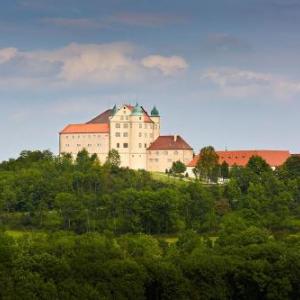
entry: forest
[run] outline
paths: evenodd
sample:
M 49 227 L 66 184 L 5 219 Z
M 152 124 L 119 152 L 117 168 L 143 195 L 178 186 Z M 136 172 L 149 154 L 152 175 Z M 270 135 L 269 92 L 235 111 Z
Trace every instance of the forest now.
M 282 167 L 273 171 L 261 157 L 252 157 L 246 167 L 233 167 L 228 174 L 229 179 L 226 184 L 204 184 L 200 179 L 160 181 L 154 178 L 151 173 L 120 168 L 114 160 L 101 164 L 95 155 L 90 157 L 86 151 L 80 152 L 74 162 L 69 155 L 56 156 L 48 151 L 23 151 L 18 158 L 2 162 L 0 168 L 0 299 L 300 299 L 300 156 L 291 156 Z

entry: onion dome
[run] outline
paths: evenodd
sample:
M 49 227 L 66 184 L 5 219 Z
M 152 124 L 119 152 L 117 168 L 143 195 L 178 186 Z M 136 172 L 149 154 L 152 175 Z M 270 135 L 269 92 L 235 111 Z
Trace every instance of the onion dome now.
M 155 116 L 153 117 L 158 116 L 159 116 L 159 112 L 157 108 L 155 107 L 157 106 L 154 106 L 151 112 L 151 116 Z
M 138 102 L 133 109 L 131 115 L 134 116 L 139 116 L 143 115 L 143 111 L 142 107 L 138 105 Z

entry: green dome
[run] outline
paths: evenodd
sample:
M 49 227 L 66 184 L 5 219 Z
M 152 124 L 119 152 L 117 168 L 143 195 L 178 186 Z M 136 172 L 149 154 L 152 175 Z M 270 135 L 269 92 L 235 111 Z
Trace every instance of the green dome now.
M 154 106 L 151 112 L 151 116 L 159 116 L 159 112 L 156 107 L 157 106 Z
M 136 116 L 138 116 L 143 115 L 143 111 L 142 107 L 137 104 L 136 104 L 132 111 L 131 115 Z

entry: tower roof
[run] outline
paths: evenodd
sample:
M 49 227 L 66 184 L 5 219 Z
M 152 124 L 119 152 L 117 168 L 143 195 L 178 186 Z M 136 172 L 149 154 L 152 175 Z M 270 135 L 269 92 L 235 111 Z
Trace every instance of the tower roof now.
M 159 112 L 157 108 L 156 107 L 155 105 L 151 111 L 151 116 L 155 116 L 153 117 L 158 116 L 159 116 Z
M 137 103 L 133 109 L 131 115 L 136 116 L 140 116 L 144 114 L 143 108 Z

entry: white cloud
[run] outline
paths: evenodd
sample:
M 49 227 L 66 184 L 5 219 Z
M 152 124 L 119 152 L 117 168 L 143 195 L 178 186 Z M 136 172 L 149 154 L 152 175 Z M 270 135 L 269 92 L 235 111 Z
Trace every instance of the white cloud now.
M 155 69 L 157 69 L 162 72 L 165 76 L 173 75 L 181 71 L 186 69 L 188 66 L 187 62 L 182 57 L 178 56 L 171 56 L 169 57 L 157 55 L 146 56 L 142 61 L 142 65 L 146 68 Z
M 60 85 L 77 83 L 104 84 L 119 84 L 140 82 L 150 76 L 152 68 L 158 69 L 162 76 L 166 76 L 175 74 L 188 67 L 185 60 L 179 56 L 164 57 L 159 55 L 146 57 L 141 59 L 138 55 L 134 45 L 127 43 L 93 44 L 78 44 L 74 43 L 65 47 L 52 50 L 23 52 L 16 49 L 12 50 L 3 49 L 0 53 L 0 62 L 8 61 L 15 58 L 4 71 L 0 69 L 0 85 L 19 82 L 20 86 L 35 84 L 39 85 L 40 83 L 49 85 L 51 84 Z
M 228 96 L 243 97 L 262 95 L 271 95 L 278 97 L 282 97 L 291 96 L 300 92 L 300 81 L 293 81 L 273 74 L 256 72 L 254 71 L 229 68 L 215 68 L 213 69 L 209 69 L 203 72 L 201 76 L 201 80 L 207 80 L 218 86 L 224 94 Z
M 7 62 L 14 58 L 17 54 L 17 49 L 15 48 L 2 48 L 4 49 L 0 49 L 0 64 Z

